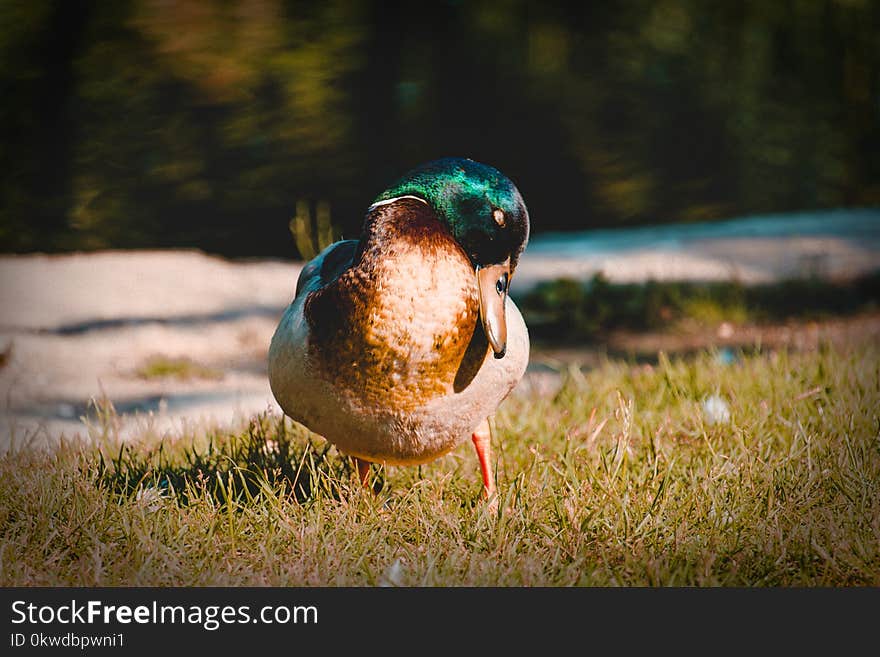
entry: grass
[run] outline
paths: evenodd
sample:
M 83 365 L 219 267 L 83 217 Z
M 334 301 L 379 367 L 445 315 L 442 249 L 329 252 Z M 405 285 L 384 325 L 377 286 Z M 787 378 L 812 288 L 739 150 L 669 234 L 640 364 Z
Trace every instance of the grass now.
M 586 283 L 562 279 L 540 284 L 517 300 L 533 337 L 553 341 L 593 341 L 613 329 L 654 330 L 690 322 L 705 326 L 727 321 L 737 323 L 758 323 L 777 322 L 793 319 L 819 319 L 873 310 L 880 306 L 880 271 L 846 281 L 836 281 L 818 278 L 795 279 L 747 286 L 735 281 L 702 282 L 682 281 L 650 281 L 643 283 L 612 283 L 599 273 Z
M 215 380 L 223 378 L 222 370 L 209 367 L 184 357 L 176 358 L 159 355 L 155 355 L 147 359 L 136 371 L 136 376 L 145 379 L 154 379 L 171 378 L 182 380 L 202 379 Z
M 149 436 L 123 446 L 114 437 L 112 408 L 94 431 L 95 444 L 67 442 L 49 451 L 20 446 L 0 458 L 0 585 L 519 585 L 876 586 L 880 584 L 880 380 L 877 344 L 869 342 L 841 349 L 751 354 L 725 365 L 711 351 L 690 359 L 661 358 L 655 367 L 610 360 L 588 372 L 573 366 L 561 372 L 560 388 L 541 394 L 514 394 L 497 415 L 496 457 L 500 503 L 495 513 L 481 501 L 478 465 L 469 444 L 422 468 L 389 468 L 378 473 L 376 495 L 357 487 L 349 462 L 321 439 L 279 417 L 259 416 L 238 431 L 197 431 L 181 436 Z M 727 405 L 731 417 L 711 423 L 703 402 L 714 395 Z

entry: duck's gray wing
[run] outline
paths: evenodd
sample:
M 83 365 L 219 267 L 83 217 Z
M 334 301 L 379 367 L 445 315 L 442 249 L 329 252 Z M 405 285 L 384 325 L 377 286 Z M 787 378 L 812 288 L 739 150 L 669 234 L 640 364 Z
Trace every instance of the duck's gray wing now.
M 359 243 L 359 240 L 343 240 L 333 243 L 327 247 L 304 266 L 298 278 L 295 296 L 298 296 L 305 288 L 316 289 L 322 287 L 334 280 L 351 266 Z M 314 287 L 310 287 L 313 282 L 318 283 Z

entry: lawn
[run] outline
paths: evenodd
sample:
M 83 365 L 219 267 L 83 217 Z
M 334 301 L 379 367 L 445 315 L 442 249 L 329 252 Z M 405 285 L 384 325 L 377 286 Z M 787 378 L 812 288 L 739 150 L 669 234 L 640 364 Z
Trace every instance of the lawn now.
M 880 362 L 875 338 L 843 347 L 824 344 L 817 349 L 738 352 L 732 361 L 710 350 L 685 358 L 660 357 L 653 365 L 606 359 L 598 367 L 561 366 L 548 385 L 521 388 L 500 407 L 495 428 L 499 504 L 496 511 L 480 499 L 479 469 L 470 443 L 422 468 L 392 467 L 377 473 L 374 494 L 356 485 L 350 463 L 322 440 L 281 417 L 260 416 L 235 432 L 193 428 L 190 434 L 162 437 L 148 434 L 123 446 L 115 439 L 113 409 L 104 404 L 90 444 L 68 442 L 48 451 L 19 445 L 0 460 L 0 585 L 517 585 L 879 586 L 880 578 Z

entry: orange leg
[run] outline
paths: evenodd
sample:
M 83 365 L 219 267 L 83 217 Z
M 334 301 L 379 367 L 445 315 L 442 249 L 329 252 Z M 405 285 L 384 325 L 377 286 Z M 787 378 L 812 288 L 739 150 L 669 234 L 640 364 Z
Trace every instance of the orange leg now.
M 369 480 L 371 466 L 370 462 L 362 460 L 354 456 L 355 463 L 357 468 L 358 476 L 361 485 L 370 489 Z
M 489 499 L 495 494 L 495 485 L 492 467 L 491 456 L 491 436 L 488 419 L 480 423 L 473 433 L 472 438 L 478 457 L 480 465 L 484 487 L 483 493 L 485 498 Z

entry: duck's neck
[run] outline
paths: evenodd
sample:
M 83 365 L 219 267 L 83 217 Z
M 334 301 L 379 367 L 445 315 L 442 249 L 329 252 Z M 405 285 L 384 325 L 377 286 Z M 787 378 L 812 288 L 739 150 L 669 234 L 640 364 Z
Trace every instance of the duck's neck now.
M 371 252 L 377 257 L 386 258 L 393 254 L 409 251 L 435 252 L 458 251 L 465 257 L 464 252 L 456 243 L 447 227 L 443 224 L 425 201 L 413 196 L 405 196 L 372 205 L 365 221 L 359 256 L 355 258 L 356 263 L 361 257 L 368 257 Z

